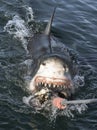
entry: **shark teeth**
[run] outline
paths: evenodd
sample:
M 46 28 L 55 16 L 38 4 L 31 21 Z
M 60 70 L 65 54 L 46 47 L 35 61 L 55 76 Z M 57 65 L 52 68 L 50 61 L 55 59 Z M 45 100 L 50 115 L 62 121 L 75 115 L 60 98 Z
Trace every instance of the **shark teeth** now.
M 49 88 L 51 87 L 51 84 L 48 84 Z
M 35 84 L 37 85 L 35 86 L 39 87 L 43 87 L 51 89 L 60 88 L 67 88 L 67 86 L 63 85 L 50 84 L 41 82 Z
M 53 85 L 54 89 L 56 86 L 57 85 Z
M 66 90 L 70 88 L 71 89 L 73 85 L 71 80 L 65 77 L 64 79 L 55 78 L 47 77 L 37 76 L 34 81 L 35 82 L 35 86 L 39 89 L 43 87 L 44 88 L 52 89 L 55 90 L 53 89 L 58 90 L 58 89 L 61 90 Z

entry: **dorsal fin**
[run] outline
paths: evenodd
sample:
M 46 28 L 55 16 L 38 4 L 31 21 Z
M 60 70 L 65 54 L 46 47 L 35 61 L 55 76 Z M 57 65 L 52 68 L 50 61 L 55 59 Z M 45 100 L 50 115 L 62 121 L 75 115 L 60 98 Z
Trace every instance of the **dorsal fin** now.
M 50 35 L 51 27 L 53 20 L 56 9 L 56 7 L 55 7 L 50 19 L 48 23 L 44 32 L 45 35 Z

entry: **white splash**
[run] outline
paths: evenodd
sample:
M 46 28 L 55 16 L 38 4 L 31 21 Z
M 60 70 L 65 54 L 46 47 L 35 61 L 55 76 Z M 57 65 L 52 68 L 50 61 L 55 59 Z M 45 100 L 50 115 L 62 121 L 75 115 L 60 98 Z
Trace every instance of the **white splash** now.
M 29 8 L 26 8 L 26 18 L 28 23 L 34 20 L 34 16 L 33 11 L 31 7 L 27 7 Z
M 82 76 L 76 75 L 73 80 L 74 85 L 77 89 L 79 87 L 83 87 L 85 85 L 84 76 Z
M 87 110 L 88 106 L 85 104 L 75 104 L 77 105 L 73 105 L 69 107 L 70 111 L 74 112 L 72 111 L 74 111 L 80 114 L 81 114 Z
M 28 90 L 28 87 L 32 79 L 31 72 L 33 63 L 33 59 L 28 59 L 19 64 L 22 66 L 27 70 L 26 73 L 25 72 L 23 79 L 24 77 L 25 82 L 25 86 Z
M 5 26 L 4 29 L 4 31 L 8 32 L 9 34 L 15 36 L 13 37 L 19 39 L 22 43 L 23 46 L 26 51 L 27 51 L 27 37 L 28 39 L 31 35 L 32 36 L 34 35 L 30 33 L 30 27 L 29 29 L 27 23 L 32 20 L 33 20 L 33 12 L 31 8 L 32 7 L 28 7 L 27 9 L 26 7 L 26 16 L 25 16 L 27 20 L 28 21 L 24 21 L 19 15 L 15 15 L 12 19 L 13 20 L 9 20 Z
M 23 44 L 23 47 L 26 49 L 27 40 L 26 42 L 25 37 L 28 37 L 29 35 L 29 31 L 26 27 L 25 25 L 25 21 L 21 19 L 18 15 L 15 15 L 11 21 L 10 19 L 4 28 L 4 31 L 8 32 L 9 34 L 14 36 L 14 38 L 17 38 L 21 40 Z

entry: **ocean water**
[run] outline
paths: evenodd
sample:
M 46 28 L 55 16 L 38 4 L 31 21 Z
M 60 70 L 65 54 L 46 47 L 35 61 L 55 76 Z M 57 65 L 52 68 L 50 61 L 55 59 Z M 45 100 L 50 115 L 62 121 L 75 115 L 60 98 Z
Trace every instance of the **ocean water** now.
M 51 32 L 56 37 L 68 47 L 76 54 L 79 61 L 80 67 L 81 68 L 80 72 L 85 78 L 85 85 L 79 89 L 75 97 L 78 99 L 97 98 L 97 0 L 76 0 L 78 1 L 72 0 L 39 0 L 0 0 L 0 130 L 97 130 L 97 103 L 89 104 L 87 110 L 80 114 L 76 113 L 73 117 L 59 116 L 54 119 L 50 119 L 40 113 L 32 112 L 31 108 L 25 105 L 22 100 L 23 96 L 27 95 L 25 84 L 25 81 L 29 80 L 29 69 L 31 61 L 27 56 L 28 52 L 26 47 L 28 42 L 28 38 L 34 35 L 34 33 L 44 30 L 46 24 L 49 19 L 54 7 L 57 6 L 57 8 Z

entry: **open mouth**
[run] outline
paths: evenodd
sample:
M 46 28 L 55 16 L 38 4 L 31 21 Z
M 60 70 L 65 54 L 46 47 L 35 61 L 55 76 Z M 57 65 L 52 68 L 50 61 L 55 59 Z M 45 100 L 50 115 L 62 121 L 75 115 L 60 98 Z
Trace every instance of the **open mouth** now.
M 34 100 L 30 100 L 32 101 L 30 102 L 32 106 L 37 107 L 43 108 L 41 107 L 43 106 L 50 101 L 51 101 L 51 104 L 59 109 L 65 109 L 66 107 L 66 105 L 63 106 L 61 103 L 62 100 L 64 99 L 68 100 L 71 96 L 73 91 L 73 85 L 70 79 L 69 79 L 65 77 L 63 78 L 65 79 L 56 78 L 46 77 L 40 76 L 36 76 L 35 80 L 34 80 L 36 88 L 36 90 L 34 94 Z
M 74 86 L 69 69 L 68 65 L 65 63 L 60 59 L 56 57 L 51 57 L 45 60 L 40 64 L 39 68 L 31 81 L 29 86 L 29 90 L 33 93 L 33 97 L 30 101 L 31 106 L 33 106 L 35 108 L 42 108 L 45 104 L 49 103 L 60 109 L 63 109 L 64 107 L 60 105 L 62 100 L 65 99 L 67 100 L 71 98 L 72 93 L 74 93 Z

